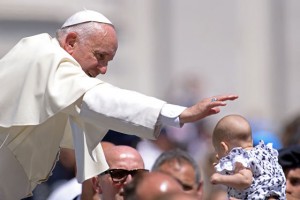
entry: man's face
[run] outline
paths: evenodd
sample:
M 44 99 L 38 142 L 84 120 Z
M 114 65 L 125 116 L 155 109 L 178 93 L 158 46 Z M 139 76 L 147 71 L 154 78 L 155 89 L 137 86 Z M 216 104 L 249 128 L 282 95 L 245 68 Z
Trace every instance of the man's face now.
M 91 34 L 84 38 L 77 38 L 77 43 L 73 50 L 72 55 L 76 61 L 80 64 L 83 70 L 87 75 L 91 77 L 95 77 L 100 74 L 105 74 L 107 70 L 108 62 L 112 60 L 114 57 L 118 47 L 118 45 L 116 33 L 113 27 L 109 25 L 101 25 L 102 30 L 95 31 Z
M 292 168 L 294 169 L 289 169 L 285 170 L 286 181 L 286 193 L 291 196 L 295 198 L 299 198 L 300 200 L 300 168 Z
M 116 180 L 112 178 L 111 174 L 107 173 L 109 174 L 101 175 L 99 177 L 99 185 L 101 188 L 102 199 L 105 200 L 122 200 L 124 199 L 122 194 L 123 190 L 123 186 L 129 183 L 132 179 L 132 175 L 128 175 L 123 178 L 117 180 L 121 180 L 120 181 L 116 181 Z M 141 158 L 142 157 L 136 156 L 136 155 L 124 152 L 124 153 L 119 155 L 115 154 L 114 157 L 110 156 L 111 157 L 107 160 L 110 167 L 110 169 L 122 169 L 131 170 L 140 169 L 144 169 L 144 164 Z
M 194 194 L 199 196 L 203 196 L 201 191 L 199 191 L 199 184 L 196 183 L 196 175 L 192 165 L 189 163 L 185 161 L 181 161 L 180 163 L 176 160 L 172 160 L 164 163 L 159 167 L 159 171 L 161 171 L 169 174 L 173 176 L 181 185 L 183 189 L 186 193 Z

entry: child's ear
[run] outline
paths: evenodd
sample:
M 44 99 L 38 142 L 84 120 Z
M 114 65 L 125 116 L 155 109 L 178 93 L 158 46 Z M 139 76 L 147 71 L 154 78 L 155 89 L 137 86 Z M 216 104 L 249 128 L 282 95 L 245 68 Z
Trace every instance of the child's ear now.
M 229 153 L 229 147 L 225 142 L 221 142 L 221 147 L 223 151 L 227 154 Z

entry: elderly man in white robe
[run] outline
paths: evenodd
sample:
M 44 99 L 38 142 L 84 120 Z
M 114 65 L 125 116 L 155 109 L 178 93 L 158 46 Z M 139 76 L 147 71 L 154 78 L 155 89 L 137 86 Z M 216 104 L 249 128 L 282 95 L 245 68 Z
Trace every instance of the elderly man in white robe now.
M 131 91 L 118 88 L 96 78 L 97 74 L 106 74 L 108 62 L 114 58 L 118 45 L 116 33 L 114 26 L 106 17 L 96 11 L 84 10 L 72 15 L 57 32 L 57 38 L 52 38 L 47 34 L 41 34 L 30 37 L 24 38 L 0 60 L 0 84 L 3 88 L 0 97 L 0 199 L 12 200 L 30 196 L 36 185 L 44 181 L 49 177 L 56 162 L 60 148 L 75 148 L 77 171 L 77 180 L 82 182 L 108 169 L 100 142 L 109 129 L 150 139 L 155 139 L 160 132 L 160 126 L 165 125 L 180 127 L 185 123 L 194 122 L 210 115 L 220 112 L 220 106 L 225 106 L 227 100 L 235 100 L 238 95 L 221 95 L 205 99 L 188 108 L 169 104 L 161 100 Z

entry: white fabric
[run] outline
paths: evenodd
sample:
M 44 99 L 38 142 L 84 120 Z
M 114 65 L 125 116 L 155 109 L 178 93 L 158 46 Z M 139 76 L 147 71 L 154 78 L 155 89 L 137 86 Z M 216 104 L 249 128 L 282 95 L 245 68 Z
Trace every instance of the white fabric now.
M 15 187 L 11 187 L 7 184 L 5 189 L 3 184 L 0 189 L 9 191 L 12 196 L 16 190 L 24 192 L 24 196 L 30 194 L 37 184 L 47 179 L 56 161 L 60 143 L 65 131 L 68 120 L 68 114 L 61 112 L 77 100 L 88 90 L 102 81 L 88 77 L 82 70 L 79 64 L 66 52 L 60 47 L 56 39 L 52 39 L 47 33 L 34 36 L 22 39 L 13 49 L 0 60 L 0 84 L 8 87 L 0 93 L 0 144 L 8 148 L 23 168 L 29 183 L 29 190 L 26 185 L 17 184 L 21 180 L 17 173 L 13 173 L 10 168 L 2 169 L 0 177 L 10 174 L 11 181 L 15 183 Z M 1 177 L 0 181 L 5 182 L 6 180 Z M 9 195 L 3 199 L 10 199 Z
M 29 195 L 36 185 L 46 180 L 50 176 L 58 155 L 59 149 L 59 145 L 61 141 L 64 130 L 66 119 L 65 121 L 66 116 L 64 113 L 60 113 L 49 119 L 45 122 L 39 125 L 33 126 L 15 126 L 8 128 L 0 127 L 0 145 L 5 140 L 5 144 L 1 147 L 0 151 L 5 148 L 9 149 L 11 155 L 16 159 L 18 164 L 22 167 L 22 170 L 29 184 L 29 188 L 24 184 L 20 184 L 22 180 L 21 176 L 12 169 L 12 167 L 4 167 L 0 166 L 0 181 L 1 189 L 9 191 L 11 192 L 6 194 L 14 195 L 16 190 L 25 192 L 25 187 L 27 192 L 23 194 L 23 197 Z M 9 174 L 9 179 L 15 185 L 12 187 L 7 183 L 6 179 L 1 177 L 5 177 Z M 0 156 L 0 163 L 4 163 L 8 162 L 6 157 Z M 6 198 L 0 198 L 1 199 L 14 199 L 7 195 Z M 6 141 L 5 139 L 8 134 Z
M 71 145 L 67 138 L 70 138 L 70 129 L 67 119 L 71 120 L 78 173 L 78 181 L 82 181 L 98 174 L 108 168 L 103 152 L 99 143 L 108 129 L 115 128 L 120 132 L 137 135 L 141 137 L 154 138 L 159 134 L 161 124 L 157 123 L 159 113 L 165 102 L 133 92 L 111 87 L 98 79 L 88 77 L 82 70 L 77 62 L 59 46 L 58 42 L 47 34 L 42 34 L 22 39 L 0 62 L 0 85 L 10 86 L 0 94 L 0 146 L 6 147 L 14 156 L 22 167 L 30 183 L 29 190 L 26 184 L 17 185 L 20 180 L 18 173 L 13 173 L 9 168 L 1 169 L 0 180 L 1 190 L 8 191 L 8 195 L 12 195 L 17 191 L 24 192 L 24 197 L 30 194 L 37 184 L 46 180 L 50 175 L 56 161 L 60 145 Z M 12 182 L 17 184 L 13 187 L 5 183 L 4 174 L 9 174 Z M 67 136 L 66 140 L 62 141 L 63 136 Z M 82 98 L 83 94 L 84 102 L 82 108 Z M 3 156 L 1 162 L 6 162 Z M 2 199 L 11 199 L 8 196 Z
M 112 25 L 111 21 L 103 15 L 100 13 L 95 11 L 89 10 L 84 10 L 76 13 L 67 19 L 64 24 L 63 24 L 61 28 L 65 28 L 66 27 L 75 25 L 86 22 L 96 22 L 110 24 Z
M 174 127 L 178 127 L 178 128 L 183 126 L 183 124 L 181 124 L 178 116 L 186 109 L 186 107 L 170 104 L 165 104 L 161 110 L 160 114 L 160 118 L 161 122 L 165 125 L 173 126 Z
M 84 94 L 88 90 L 94 86 L 101 83 L 100 79 L 91 78 L 85 74 L 78 63 L 65 51 L 60 47 L 56 39 L 52 39 L 48 34 L 42 34 L 22 39 L 13 49 L 0 60 L 0 84 L 8 87 L 0 93 L 0 98 L 1 102 L 0 107 L 1 112 L 0 117 L 0 126 L 5 127 L 24 125 L 36 125 L 42 123 L 74 102 Z
M 92 123 L 99 128 L 104 127 L 109 127 L 113 130 L 129 134 L 142 136 L 143 138 L 154 139 L 159 135 L 161 124 L 157 123 L 157 120 L 160 114 L 161 108 L 167 103 L 155 98 L 146 96 L 136 92 L 118 88 L 106 83 L 95 87 L 84 95 L 83 102 L 81 108 L 80 116 L 85 123 Z M 144 126 L 137 126 L 142 123 Z M 127 126 L 131 124 L 134 126 Z
M 250 164 L 253 160 L 250 158 L 249 158 L 248 154 L 240 154 L 242 155 L 237 155 L 234 157 L 232 157 L 232 160 L 224 160 L 223 162 L 219 162 L 215 167 L 215 170 L 220 173 L 220 172 L 225 171 L 234 171 L 235 169 L 236 163 L 240 163 L 246 168 L 250 168 Z
M 0 150 L 0 174 L 1 180 L 5 180 L 4 181 L 0 181 L 0 199 L 3 200 L 20 200 L 23 196 L 24 198 L 24 194 L 30 194 L 31 192 L 30 187 L 30 183 L 28 180 L 27 176 L 22 167 L 18 161 L 14 156 L 10 150 L 5 146 L 1 146 L 3 147 Z M 16 177 L 18 177 L 18 181 L 14 181 L 16 180 L 11 178 L 13 174 Z M 6 169 L 10 169 L 10 173 L 7 173 Z M 11 192 L 10 188 L 13 188 L 14 192 Z
M 78 183 L 77 179 L 75 178 L 72 179 L 61 185 L 52 192 L 47 199 L 48 200 L 72 200 L 76 197 L 81 194 L 82 190 L 82 184 Z

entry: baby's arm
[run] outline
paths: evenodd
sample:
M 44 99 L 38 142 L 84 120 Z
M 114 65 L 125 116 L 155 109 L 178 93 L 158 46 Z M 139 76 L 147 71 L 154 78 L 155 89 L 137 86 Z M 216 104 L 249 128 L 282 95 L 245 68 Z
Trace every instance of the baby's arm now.
M 223 175 L 218 173 L 214 173 L 211 177 L 211 183 L 214 184 L 221 184 L 240 190 L 248 188 L 252 183 L 253 179 L 253 175 L 251 170 L 249 168 L 245 168 L 241 163 L 236 163 L 235 166 L 234 174 L 232 175 Z

